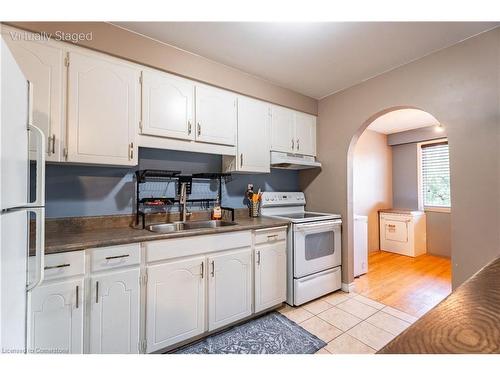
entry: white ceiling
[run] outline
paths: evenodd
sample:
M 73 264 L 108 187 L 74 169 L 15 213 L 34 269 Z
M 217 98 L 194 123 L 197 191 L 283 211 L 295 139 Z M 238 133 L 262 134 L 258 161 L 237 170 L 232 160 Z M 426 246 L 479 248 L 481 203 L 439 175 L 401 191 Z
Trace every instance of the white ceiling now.
M 318 99 L 368 79 L 389 70 L 461 41 L 500 24 L 496 23 L 454 22 L 380 22 L 276 23 L 248 22 L 114 22 L 114 24 L 186 50 L 268 80 L 290 89 Z
M 368 127 L 368 129 L 384 134 L 390 134 L 398 132 L 420 128 L 430 126 L 434 126 L 439 125 L 438 120 L 430 114 L 424 111 L 416 109 L 402 109 L 386 113 L 373 121 Z

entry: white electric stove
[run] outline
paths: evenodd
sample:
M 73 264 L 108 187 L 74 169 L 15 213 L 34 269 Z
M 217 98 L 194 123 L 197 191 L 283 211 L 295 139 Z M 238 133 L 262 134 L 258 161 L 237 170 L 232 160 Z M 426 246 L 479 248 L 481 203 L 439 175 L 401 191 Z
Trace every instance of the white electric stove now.
M 306 203 L 304 193 L 300 192 L 264 192 L 262 196 L 261 215 L 284 219 L 289 221 L 287 253 L 287 304 L 298 306 L 341 288 L 341 216 L 337 214 L 323 213 L 305 211 Z

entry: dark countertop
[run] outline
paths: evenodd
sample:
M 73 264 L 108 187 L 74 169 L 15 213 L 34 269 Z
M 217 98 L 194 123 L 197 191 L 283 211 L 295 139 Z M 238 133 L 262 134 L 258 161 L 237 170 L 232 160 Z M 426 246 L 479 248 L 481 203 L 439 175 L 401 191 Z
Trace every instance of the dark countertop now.
M 159 233 L 154 233 L 144 229 L 136 229 L 131 227 L 109 228 L 81 228 L 69 226 L 63 230 L 53 231 L 47 231 L 45 241 L 45 253 L 49 254 L 81 250 L 89 248 L 102 247 L 156 240 L 222 233 L 245 230 L 259 229 L 287 225 L 287 221 L 278 219 L 261 217 L 257 218 L 247 218 L 236 218 L 237 225 L 214 228 L 188 230 L 184 231 L 163 234 Z
M 389 354 L 406 353 L 424 354 L 441 353 L 500 353 L 500 258 L 496 258 L 458 288 L 443 301 L 383 348 L 378 353 Z

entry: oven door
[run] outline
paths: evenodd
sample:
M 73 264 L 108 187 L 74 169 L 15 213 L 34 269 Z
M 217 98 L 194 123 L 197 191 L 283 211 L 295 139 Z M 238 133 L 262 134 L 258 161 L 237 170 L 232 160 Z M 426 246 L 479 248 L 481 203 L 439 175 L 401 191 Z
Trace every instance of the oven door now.
M 294 266 L 294 277 L 298 278 L 341 265 L 341 222 L 337 220 L 324 221 L 311 223 L 297 224 L 293 224 Z

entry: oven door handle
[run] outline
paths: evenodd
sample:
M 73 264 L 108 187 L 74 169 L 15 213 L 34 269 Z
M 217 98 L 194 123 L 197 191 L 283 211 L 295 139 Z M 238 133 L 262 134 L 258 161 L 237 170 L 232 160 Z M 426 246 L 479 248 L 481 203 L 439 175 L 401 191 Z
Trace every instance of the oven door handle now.
M 332 223 L 333 222 L 326 223 L 322 222 L 324 223 L 303 224 L 296 224 L 295 229 L 302 232 L 305 231 L 313 229 L 329 229 L 333 230 L 338 229 L 342 226 L 340 222 L 336 222 Z

